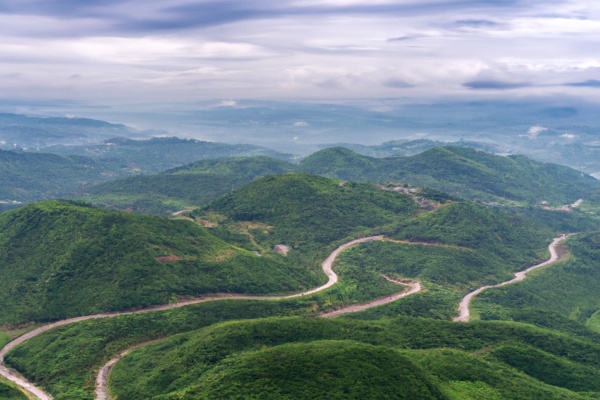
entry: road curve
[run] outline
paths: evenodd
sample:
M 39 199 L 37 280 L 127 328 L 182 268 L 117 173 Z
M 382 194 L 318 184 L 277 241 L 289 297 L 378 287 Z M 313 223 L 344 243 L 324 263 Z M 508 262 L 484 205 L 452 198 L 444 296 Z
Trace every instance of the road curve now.
M 204 302 L 220 300 L 238 299 L 255 300 L 274 300 L 289 299 L 316 293 L 326 289 L 334 285 L 338 281 L 338 277 L 332 268 L 333 263 L 338 255 L 344 250 L 355 245 L 373 241 L 381 240 L 385 237 L 381 235 L 357 239 L 344 244 L 335 249 L 330 255 L 322 264 L 323 271 L 328 276 L 328 282 L 322 286 L 300 293 L 290 295 L 274 296 L 257 296 L 237 294 L 217 294 L 196 299 L 177 303 L 117 312 L 111 312 L 77 317 L 55 322 L 35 329 L 19 337 L 5 345 L 0 351 L 0 376 L 16 384 L 32 395 L 41 400 L 52 400 L 51 396 L 25 379 L 16 372 L 5 367 L 4 364 L 4 356 L 11 350 L 20 344 L 46 331 L 56 327 L 91 319 L 108 318 L 123 315 L 171 309 Z
M 367 303 L 353 305 L 336 310 L 319 314 L 318 316 L 321 317 L 328 318 L 335 317 L 342 314 L 361 311 L 372 307 L 389 303 L 399 299 L 421 291 L 423 287 L 419 281 L 402 281 L 391 278 L 384 275 L 383 277 L 388 281 L 402 285 L 407 286 L 407 289 L 397 293 L 381 298 L 372 301 Z
M 549 250 L 551 255 L 547 261 L 532 266 L 525 270 L 515 273 L 515 278 L 495 285 L 489 285 L 483 286 L 471 292 L 464 297 L 459 304 L 459 315 L 452 320 L 455 322 L 469 322 L 470 318 L 470 312 L 469 307 L 472 299 L 484 290 L 494 288 L 500 287 L 521 281 L 525 279 L 527 274 L 531 271 L 551 264 L 560 259 L 556 249 L 557 245 L 572 235 L 562 235 L 559 237 L 555 238 L 549 246 Z

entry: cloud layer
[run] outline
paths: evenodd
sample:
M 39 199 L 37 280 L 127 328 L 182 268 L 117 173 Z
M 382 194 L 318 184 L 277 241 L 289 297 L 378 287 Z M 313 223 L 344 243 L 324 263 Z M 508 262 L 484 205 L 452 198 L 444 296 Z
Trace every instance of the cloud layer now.
M 23 99 L 77 101 L 93 103 L 124 102 L 181 102 L 214 99 L 256 98 L 261 99 L 346 100 L 386 98 L 425 99 L 456 97 L 575 96 L 594 100 L 600 88 L 600 62 L 595 51 L 600 33 L 600 4 L 591 0 L 400 0 L 393 1 L 319 0 L 282 0 L 275 2 L 256 0 L 88 0 L 0 0 L 0 95 L 6 99 Z

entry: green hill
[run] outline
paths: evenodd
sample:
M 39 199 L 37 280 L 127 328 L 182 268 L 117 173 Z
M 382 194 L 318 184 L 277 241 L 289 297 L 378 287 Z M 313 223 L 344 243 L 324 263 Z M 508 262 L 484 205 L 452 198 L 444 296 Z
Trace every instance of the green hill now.
M 271 150 L 249 145 L 234 145 L 173 138 L 154 138 L 146 140 L 121 139 L 106 140 L 103 144 L 85 147 L 73 146 L 44 148 L 45 153 L 30 151 L 12 151 L 0 150 L 0 211 L 22 203 L 59 198 L 72 198 L 86 192 L 90 186 L 108 181 L 151 173 L 157 173 L 195 161 L 223 157 L 260 155 L 264 154 L 285 159 L 290 157 Z M 210 187 L 210 192 L 200 198 L 205 201 L 251 180 L 251 176 L 256 176 L 287 171 L 290 164 L 274 159 L 260 157 L 249 163 L 241 163 L 239 168 L 233 168 L 228 172 L 222 170 L 214 172 L 221 177 L 199 178 L 199 182 L 180 177 L 169 185 L 168 179 L 154 177 L 139 183 L 134 179 L 117 184 L 115 189 L 117 197 L 124 185 L 134 184 L 133 195 L 146 196 L 145 192 L 140 193 L 140 187 L 158 184 L 162 189 L 175 187 L 172 197 L 185 200 L 189 197 L 196 199 L 202 185 Z M 98 190 L 101 195 L 109 189 L 100 187 Z M 243 166 L 248 168 L 247 173 L 242 171 Z M 216 185 L 220 178 L 222 186 Z M 215 164 L 207 168 L 218 168 Z M 204 203 L 192 203 L 196 206 Z M 189 188 L 196 187 L 195 192 Z M 192 167 L 200 168 L 198 164 Z M 150 198 L 151 203 L 156 201 Z
M 70 202 L 50 201 L 32 204 L 0 214 L 0 263 L 3 279 L 0 289 L 0 324 L 30 321 L 44 321 L 114 310 L 120 310 L 172 302 L 183 296 L 196 296 L 206 293 L 228 292 L 245 293 L 283 293 L 314 286 L 323 279 L 317 265 L 311 268 L 293 263 L 274 253 L 266 254 L 262 257 L 226 243 L 210 234 L 206 229 L 188 221 L 175 221 L 156 217 L 98 209 Z
M 25 394 L 18 389 L 11 383 L 5 382 L 0 379 L 0 400 L 26 400 L 29 398 Z
M 203 159 L 211 159 L 227 157 L 261 155 L 284 159 L 289 159 L 290 156 L 262 147 L 245 144 L 229 144 L 203 141 L 192 139 L 182 139 L 175 137 L 157 137 L 145 140 L 135 140 L 123 138 L 115 138 L 107 140 L 100 144 L 89 146 L 56 146 L 44 150 L 58 154 L 86 156 L 107 164 L 130 168 L 142 173 L 157 173 Z
M 473 307 L 477 309 L 483 319 L 511 319 L 527 321 L 541 325 L 555 327 L 564 322 L 585 324 L 594 314 L 600 310 L 600 297 L 597 292 L 600 284 L 600 232 L 583 233 L 569 239 L 569 247 L 571 251 L 571 255 L 568 260 L 536 274 L 534 279 L 528 279 L 518 285 L 507 286 L 496 290 L 482 293 L 473 303 Z
M 259 177 L 270 174 L 279 174 L 291 171 L 293 166 L 287 162 L 264 156 L 237 158 L 223 158 L 212 160 L 203 160 L 170 170 L 162 174 L 138 176 L 106 183 L 91 187 L 86 190 L 86 200 L 105 208 L 129 209 L 133 211 L 154 214 L 169 214 L 179 210 L 198 207 L 206 204 L 210 201 Z
M 36 153 L 29 153 L 0 150 L 0 200 L 9 203 L 13 201 L 28 202 L 44 199 L 71 195 L 75 189 L 85 184 L 109 179 L 102 174 L 106 172 L 106 167 L 91 159 L 78 156 L 61 156 L 52 154 Z
M 586 198 L 592 194 L 593 189 L 600 187 L 600 181 L 573 169 L 553 164 L 547 164 L 534 161 L 523 156 L 497 156 L 470 148 L 452 147 L 436 147 L 414 156 L 378 159 L 359 155 L 346 149 L 340 148 L 325 149 L 306 158 L 299 167 L 299 171 L 330 177 L 336 179 L 381 182 L 398 182 L 412 185 L 429 187 L 473 200 L 492 201 L 508 200 L 517 202 L 534 203 L 545 201 L 557 205 L 571 204 L 580 198 Z
M 596 399 L 600 391 L 597 379 L 600 373 L 600 362 L 596 356 L 600 347 L 591 341 L 566 337 L 561 334 L 524 325 L 491 323 L 465 324 L 410 318 L 365 322 L 343 320 L 271 318 L 262 320 L 231 322 L 176 336 L 142 348 L 125 357 L 114 368 L 109 381 L 113 392 L 120 399 L 146 399 L 212 398 L 204 394 L 222 389 L 222 398 L 237 398 L 242 394 L 252 393 L 256 398 L 323 398 L 492 399 Z M 287 397 L 296 389 L 297 397 Z
M 516 212 L 523 212 L 523 206 L 529 206 L 526 213 L 535 215 L 543 220 L 552 220 L 553 226 L 574 228 L 589 227 L 585 220 L 588 212 L 596 213 L 599 206 L 600 181 L 570 168 L 537 162 L 522 156 L 501 157 L 470 148 L 454 147 L 436 147 L 410 157 L 371 158 L 341 147 L 335 147 L 322 150 L 304 159 L 297 165 L 262 156 L 200 161 L 170 170 L 161 175 L 141 176 L 85 189 L 86 193 L 94 204 L 107 208 L 130 209 L 134 211 L 166 215 L 170 212 L 202 205 L 224 193 L 237 188 L 263 175 L 290 172 L 308 173 L 345 181 L 376 182 L 389 184 L 391 188 L 400 185 L 408 185 L 430 188 L 448 193 L 455 197 L 516 207 Z M 549 215 L 554 212 L 535 205 L 539 203 L 557 206 L 569 205 L 582 198 L 584 202 L 582 209 L 571 209 L 570 215 L 559 217 L 564 221 L 556 222 Z
M 231 225 L 245 222 L 260 223 L 260 227 L 251 230 L 254 239 L 263 245 L 270 246 L 283 243 L 295 249 L 303 246 L 320 247 L 346 237 L 369 229 L 405 219 L 416 212 L 417 206 L 413 199 L 407 195 L 379 189 L 373 184 L 349 182 L 345 183 L 317 176 L 290 173 L 281 175 L 273 175 L 262 178 L 215 200 L 208 205 L 194 212 L 198 218 L 210 218 L 217 224 L 222 216 L 226 217 Z
M 315 341 L 308 343 L 293 343 L 232 355 L 208 371 L 191 384 L 183 385 L 177 390 L 163 398 L 175 399 L 180 398 L 224 399 L 245 398 L 270 399 L 421 399 L 446 399 L 432 377 L 401 354 L 387 347 L 340 340 L 334 341 Z M 151 390 L 140 393 L 137 384 L 128 391 L 119 392 L 119 398 L 127 399 L 144 398 L 156 398 Z M 126 374 L 114 374 L 113 379 L 120 388 L 129 383 Z

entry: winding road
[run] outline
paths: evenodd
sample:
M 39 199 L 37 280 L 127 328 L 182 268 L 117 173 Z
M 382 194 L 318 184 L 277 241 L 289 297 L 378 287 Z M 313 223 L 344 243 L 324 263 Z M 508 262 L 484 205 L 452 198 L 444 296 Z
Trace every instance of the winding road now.
M 55 322 L 35 329 L 6 344 L 0 351 L 0 376 L 16 384 L 32 395 L 41 400 L 52 400 L 51 396 L 28 381 L 16 372 L 4 366 L 4 356 L 11 350 L 20 344 L 44 332 L 56 327 L 92 319 L 106 318 L 137 313 L 165 310 L 211 301 L 237 299 L 252 300 L 276 300 L 289 299 L 312 294 L 325 290 L 337 283 L 338 277 L 332 267 L 337 256 L 346 249 L 359 244 L 384 239 L 383 235 L 357 239 L 344 244 L 335 249 L 322 264 L 322 269 L 329 279 L 326 284 L 310 290 L 292 295 L 272 296 L 257 296 L 237 294 L 217 294 L 196 299 L 182 302 L 126 311 L 104 313 L 77 317 Z M 105 386 L 100 383 L 97 390 L 97 399 L 109 399 Z M 98 377 L 99 382 L 105 381 L 109 369 L 112 364 L 103 366 Z M 370 306 L 363 305 L 363 309 L 395 300 L 394 299 L 377 303 L 371 301 Z M 110 362 L 114 363 L 125 354 L 121 354 Z M 346 309 L 335 310 L 341 314 Z M 411 293 L 415 292 L 413 287 Z M 100 375 L 104 376 L 103 380 Z
M 455 322 L 468 322 L 470 319 L 470 312 L 469 308 L 472 300 L 476 295 L 487 289 L 496 288 L 500 287 L 521 281 L 525 279 L 528 273 L 534 270 L 551 264 L 559 260 L 559 256 L 556 249 L 557 245 L 572 235 L 562 235 L 562 236 L 555 238 L 549 246 L 549 249 L 551 256 L 548 260 L 530 267 L 525 270 L 515 273 L 515 278 L 495 285 L 489 285 L 483 286 L 471 292 L 464 297 L 459 304 L 459 315 L 452 320 Z
M 240 299 L 251 300 L 276 300 L 289 299 L 312 294 L 325 290 L 338 282 L 338 277 L 332 267 L 335 260 L 340 253 L 350 247 L 363 243 L 374 241 L 383 240 L 385 236 L 381 235 L 357 239 L 344 244 L 335 249 L 322 264 L 322 269 L 329 279 L 326 284 L 310 290 L 292 295 L 272 296 L 257 296 L 237 294 L 216 294 L 198 299 L 176 303 L 126 311 L 105 313 L 78 317 L 55 322 L 35 329 L 10 342 L 0 350 L 0 376 L 16 384 L 32 395 L 41 400 L 51 400 L 52 397 L 39 388 L 29 382 L 15 371 L 9 369 L 4 366 L 4 356 L 11 350 L 25 341 L 53 328 L 86 320 L 102 318 L 108 318 L 123 315 L 171 309 L 204 302 L 220 300 Z M 485 289 L 499 287 L 525 279 L 527 273 L 535 269 L 551 264 L 559 259 L 556 246 L 568 237 L 564 235 L 552 241 L 549 247 L 551 255 L 550 259 L 544 262 L 517 273 L 515 279 L 495 285 L 484 286 L 466 295 L 460 303 L 459 308 L 460 315 L 453 320 L 459 322 L 468 322 L 470 318 L 469 307 L 472 298 Z M 327 318 L 347 313 L 360 311 L 372 307 L 392 302 L 399 299 L 423 290 L 421 283 L 417 281 L 399 281 L 383 275 L 386 280 L 408 287 L 405 290 L 367 303 L 354 305 L 318 315 Z M 126 350 L 117 355 L 100 369 L 96 382 L 96 400 L 111 400 L 107 387 L 107 380 L 110 368 L 122 357 L 129 352 L 151 342 L 147 342 Z

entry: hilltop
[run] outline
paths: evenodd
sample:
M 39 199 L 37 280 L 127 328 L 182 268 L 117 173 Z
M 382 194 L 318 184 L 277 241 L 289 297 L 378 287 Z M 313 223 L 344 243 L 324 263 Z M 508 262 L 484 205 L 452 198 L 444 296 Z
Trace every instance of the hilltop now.
M 105 166 L 94 160 L 85 157 L 75 156 L 61 156 L 53 154 L 39 153 L 30 153 L 0 150 L 0 201 L 21 203 L 71 195 L 75 189 L 83 185 L 108 179 L 105 174 L 108 170 Z
M 537 162 L 522 156 L 498 156 L 471 148 L 453 147 L 434 147 L 414 156 L 402 157 L 375 158 L 361 155 L 342 147 L 335 147 L 319 151 L 304 159 L 298 165 L 265 157 L 224 158 L 219 160 L 201 161 L 176 168 L 159 175 L 132 178 L 125 181 L 118 181 L 86 189 L 91 201 L 98 205 L 123 209 L 129 208 L 141 212 L 164 214 L 181 209 L 201 206 L 220 195 L 237 188 L 261 176 L 289 172 L 307 173 L 345 181 L 374 182 L 386 184 L 391 188 L 395 186 L 408 186 L 425 187 L 448 193 L 453 197 L 505 206 L 518 207 L 540 205 L 560 207 L 576 203 L 581 198 L 587 204 L 600 204 L 597 199 L 600 192 L 600 181 L 567 167 Z M 544 218 L 539 207 L 537 215 Z
M 86 200 L 102 207 L 124 209 L 128 208 L 134 211 L 155 214 L 169 214 L 176 211 L 206 204 L 210 201 L 257 178 L 265 175 L 286 173 L 292 170 L 295 166 L 284 161 L 264 156 L 224 158 L 199 161 L 169 170 L 162 174 L 138 176 L 106 183 L 88 188 L 86 192 Z
M 542 398 L 547 399 L 593 399 L 599 391 L 600 364 L 597 357 L 589 357 L 600 350 L 599 345 L 593 341 L 566 337 L 560 333 L 512 323 L 481 323 L 468 325 L 422 319 L 400 318 L 376 321 L 271 318 L 261 320 L 228 322 L 170 338 L 143 348 L 119 362 L 110 378 L 114 393 L 121 399 L 157 399 L 202 398 L 203 394 L 231 398 L 250 393 L 260 399 L 324 398 L 347 399 L 493 399 L 506 400 Z
M 268 246 L 284 243 L 293 248 L 322 246 L 350 235 L 407 218 L 416 212 L 418 206 L 409 195 L 379 189 L 374 184 L 350 182 L 346 183 L 322 177 L 312 175 L 288 173 L 288 174 L 266 176 L 215 200 L 208 205 L 194 212 L 199 218 L 206 217 L 212 222 L 219 223 L 220 216 L 225 216 L 231 223 L 252 222 L 268 228 L 260 228 L 252 231 L 256 241 Z
M 45 321 L 115 310 L 121 310 L 168 303 L 190 295 L 194 297 L 207 293 L 227 292 L 257 294 L 293 292 L 305 287 L 315 286 L 322 279 L 316 266 L 312 269 L 286 261 L 275 253 L 261 257 L 219 239 L 197 224 L 182 220 L 175 221 L 151 216 L 97 209 L 83 204 L 59 201 L 32 204 L 0 214 L 0 262 L 3 280 L 0 290 L 0 324 L 33 321 Z
M 416 186 L 426 186 L 472 200 L 491 201 L 509 201 L 529 203 L 533 204 L 544 201 L 558 205 L 570 204 L 591 194 L 594 188 L 600 188 L 600 182 L 592 177 L 567 167 L 537 162 L 522 156 L 499 156 L 469 148 L 455 147 L 436 147 L 410 157 L 395 157 L 379 159 L 360 155 L 344 148 L 334 148 L 322 150 L 306 158 L 300 165 L 299 171 L 331 177 L 335 179 L 381 182 L 393 181 Z

